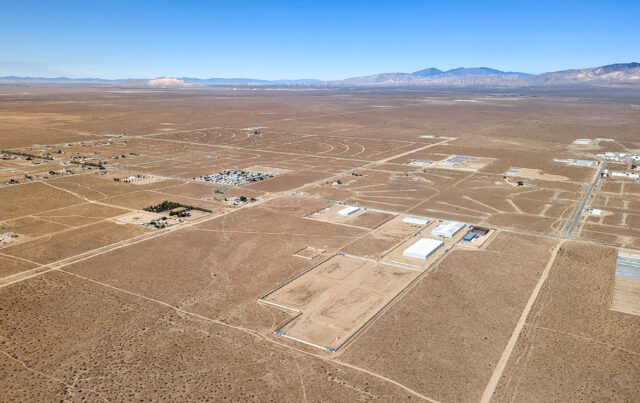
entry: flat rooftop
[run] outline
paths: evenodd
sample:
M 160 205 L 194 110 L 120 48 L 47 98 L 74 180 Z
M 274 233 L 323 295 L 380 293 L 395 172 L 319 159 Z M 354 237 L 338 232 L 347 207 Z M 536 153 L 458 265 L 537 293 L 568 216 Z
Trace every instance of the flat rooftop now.
M 364 210 L 362 208 L 355 206 L 348 206 L 336 212 L 335 214 L 342 216 L 353 216 Z
M 419 225 L 426 225 L 430 222 L 428 221 L 430 220 L 421 218 L 415 217 L 404 217 L 402 221 L 406 223 L 414 224 Z
M 444 243 L 443 241 L 434 239 L 426 238 L 422 238 L 403 251 L 403 255 L 409 257 L 426 260 L 434 251 L 441 247 Z

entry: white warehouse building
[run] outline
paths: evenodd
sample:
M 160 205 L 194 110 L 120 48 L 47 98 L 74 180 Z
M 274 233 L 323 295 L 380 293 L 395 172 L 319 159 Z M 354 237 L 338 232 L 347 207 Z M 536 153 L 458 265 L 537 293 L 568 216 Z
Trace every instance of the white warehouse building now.
M 410 217 L 404 217 L 402 221 L 406 223 L 419 225 L 423 226 L 428 224 L 429 222 L 429 220 L 416 217 L 412 217 L 408 216 Z
M 336 212 L 335 214 L 342 216 L 349 217 L 351 217 L 361 212 L 363 209 L 360 208 L 355 206 L 348 206 Z
M 422 238 L 403 251 L 403 256 L 425 260 L 434 252 L 444 244 L 444 242 L 440 240 L 431 239 L 427 238 Z
M 467 225 L 463 222 L 453 221 L 444 221 L 437 227 L 431 231 L 431 235 L 446 238 L 451 238 L 463 228 Z

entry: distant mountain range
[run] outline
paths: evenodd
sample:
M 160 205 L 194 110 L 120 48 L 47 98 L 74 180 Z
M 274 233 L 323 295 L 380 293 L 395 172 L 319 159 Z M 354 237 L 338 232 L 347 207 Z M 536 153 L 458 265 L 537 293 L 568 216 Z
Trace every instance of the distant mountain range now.
M 552 72 L 535 75 L 519 72 L 506 72 L 485 67 L 471 68 L 459 68 L 443 71 L 433 67 L 411 73 L 385 73 L 330 82 L 336 86 L 389 86 L 393 87 L 402 86 L 441 86 L 464 87 L 517 87 L 571 85 L 582 84 L 589 85 L 634 84 L 640 85 L 640 63 L 626 63 L 624 64 L 614 64 L 600 67 Z
M 451 86 L 506 85 L 510 86 L 524 84 L 524 80 L 533 75 L 517 72 L 505 72 L 498 70 L 484 67 L 470 68 L 459 68 L 443 71 L 433 67 L 410 73 L 386 73 L 360 77 L 351 78 L 329 82 L 333 85 L 340 86 L 430 86 L 428 85 Z
M 567 70 L 556 72 L 545 73 L 532 77 L 531 82 L 535 84 L 544 84 L 594 82 L 636 82 L 640 83 L 640 63 L 623 63 L 621 64 L 613 64 L 599 67 L 582 69 Z
M 385 73 L 332 81 L 324 81 L 313 79 L 285 80 L 266 80 L 247 78 L 210 78 L 206 79 L 185 77 L 174 78 L 164 77 L 153 79 L 121 79 L 111 80 L 95 78 L 72 79 L 64 77 L 49 78 L 19 77 L 14 76 L 0 77 L 0 83 L 41 83 L 64 84 L 97 84 L 132 87 L 165 88 L 175 88 L 217 86 L 285 86 L 332 87 L 403 87 L 407 86 L 474 87 L 505 87 L 509 88 L 545 86 L 580 85 L 640 85 L 640 63 L 620 63 L 593 68 L 566 70 L 535 75 L 519 72 L 506 72 L 486 67 L 458 68 L 445 71 L 432 67 L 410 73 Z

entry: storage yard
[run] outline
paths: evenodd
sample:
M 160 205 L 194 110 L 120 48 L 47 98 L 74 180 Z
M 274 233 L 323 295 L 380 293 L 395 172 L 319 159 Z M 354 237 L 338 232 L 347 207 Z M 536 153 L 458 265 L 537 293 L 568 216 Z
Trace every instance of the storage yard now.
M 606 101 L 573 94 L 468 94 L 461 91 L 307 91 L 200 89 L 133 91 L 87 87 L 23 87 L 7 85 L 0 92 L 0 251 L 0 386 L 5 400 L 316 401 L 635 401 L 640 394 L 640 267 L 640 186 L 638 172 L 640 117 L 635 101 L 608 93 Z

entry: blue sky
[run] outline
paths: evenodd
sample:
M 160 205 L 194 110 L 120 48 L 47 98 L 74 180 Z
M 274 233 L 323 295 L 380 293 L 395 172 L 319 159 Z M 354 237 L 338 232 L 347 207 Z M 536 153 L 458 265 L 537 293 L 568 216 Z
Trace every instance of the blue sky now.
M 152 78 L 157 76 L 282 78 L 306 78 L 335 79 L 386 72 L 410 72 L 433 66 L 443 69 L 484 66 L 503 70 L 536 73 L 572 68 L 590 67 L 619 62 L 640 61 L 640 0 L 622 1 L 538 1 L 534 2 L 480 1 L 266 1 L 59 1 L 0 0 L 0 75 L 124 78 Z

